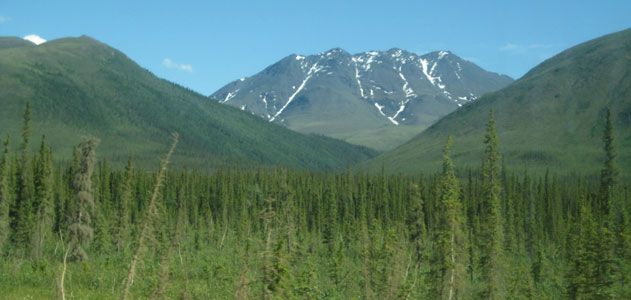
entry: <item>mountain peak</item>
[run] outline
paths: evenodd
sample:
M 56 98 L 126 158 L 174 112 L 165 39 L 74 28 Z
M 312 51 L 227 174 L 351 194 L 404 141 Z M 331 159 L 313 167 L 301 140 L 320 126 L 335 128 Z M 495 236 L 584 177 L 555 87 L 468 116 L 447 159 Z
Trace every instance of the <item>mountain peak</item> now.
M 399 48 L 393 48 L 386 51 L 369 51 L 352 55 L 338 47 L 315 55 L 306 56 L 293 54 L 271 65 L 256 75 L 233 81 L 210 96 L 220 102 L 246 110 L 271 122 L 276 122 L 302 132 L 319 133 L 381 149 L 395 146 L 412 135 L 393 132 L 386 134 L 397 137 L 383 137 L 384 130 L 389 131 L 401 125 L 422 128 L 431 124 L 439 118 L 487 92 L 494 91 L 505 86 L 513 80 L 483 70 L 473 64 L 461 61 L 441 59 L 450 56 L 451 52 L 439 51 L 422 56 Z M 358 133 L 358 140 L 348 139 L 348 132 Z M 413 130 L 406 131 L 413 134 Z
M 436 50 L 423 55 L 425 57 L 430 57 L 436 59 L 442 59 L 446 57 L 450 57 L 455 58 L 462 60 L 461 58 L 454 54 L 453 53 L 453 52 L 446 50 Z
M 323 52 L 320 54 L 321 56 L 330 57 L 346 56 L 350 56 L 350 53 L 343 49 L 338 47 L 334 47 L 336 48 L 329 49 L 328 51 Z

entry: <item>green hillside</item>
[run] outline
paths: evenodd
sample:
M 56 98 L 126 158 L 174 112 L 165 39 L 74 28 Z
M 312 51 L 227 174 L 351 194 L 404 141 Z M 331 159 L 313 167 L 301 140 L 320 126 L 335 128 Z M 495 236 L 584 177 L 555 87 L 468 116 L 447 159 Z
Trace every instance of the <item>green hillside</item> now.
M 22 114 L 26 103 L 31 102 L 33 109 L 33 129 L 37 144 L 40 135 L 45 134 L 59 158 L 70 158 L 71 146 L 76 144 L 83 136 L 95 136 L 102 140 L 97 155 L 118 162 L 131 154 L 135 160 L 155 163 L 156 157 L 164 151 L 171 132 L 178 131 L 182 142 L 174 161 L 182 166 L 195 167 L 219 166 L 227 164 L 249 166 L 253 164 L 278 165 L 301 168 L 325 169 L 342 168 L 373 156 L 375 151 L 323 137 L 302 135 L 233 108 L 210 101 L 203 96 L 155 76 L 132 61 L 122 53 L 90 37 L 57 39 L 37 46 L 17 38 L 0 38 L 0 135 L 10 134 L 15 145 L 20 131 Z
M 453 135 L 455 142 L 453 152 L 458 167 L 476 167 L 480 165 L 483 147 L 482 143 L 484 128 L 490 110 L 495 110 L 501 149 L 506 165 L 519 169 L 526 168 L 537 171 L 553 168 L 562 172 L 575 172 L 584 173 L 597 171 L 603 159 L 601 136 L 603 129 L 605 108 L 610 106 L 615 120 L 620 163 L 623 168 L 631 169 L 631 114 L 631 28 L 581 44 L 556 55 L 534 68 L 523 77 L 504 89 L 487 95 L 447 116 L 405 144 L 363 164 L 364 169 L 378 170 L 382 167 L 390 172 L 415 173 L 421 171 L 436 170 L 439 166 L 441 148 L 449 135 Z

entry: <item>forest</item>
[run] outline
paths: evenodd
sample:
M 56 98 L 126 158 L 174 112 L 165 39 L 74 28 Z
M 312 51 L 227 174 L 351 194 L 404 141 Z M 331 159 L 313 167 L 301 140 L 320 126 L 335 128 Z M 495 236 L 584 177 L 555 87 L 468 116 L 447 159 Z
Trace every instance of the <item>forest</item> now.
M 386 299 L 631 299 L 631 204 L 629 187 L 616 163 L 617 152 L 614 123 L 609 112 L 604 113 L 602 139 L 602 172 L 588 176 L 551 169 L 543 174 L 503 167 L 502 145 L 497 136 L 493 112 L 489 112 L 485 135 L 478 138 L 486 148 L 478 169 L 462 169 L 453 163 L 449 148 L 458 140 L 446 139 L 440 172 L 411 176 L 362 173 L 354 171 L 322 172 L 267 167 L 223 169 L 206 172 L 169 166 L 171 154 L 177 151 L 178 135 L 174 134 L 171 144 L 153 170 L 136 167 L 132 156 L 123 169 L 98 159 L 98 139 L 88 138 L 75 147 L 74 155 L 66 161 L 53 160 L 53 151 L 44 137 L 37 141 L 31 127 L 31 110 L 28 104 L 24 112 L 21 137 L 4 137 L 0 168 L 0 298 L 39 299 Z

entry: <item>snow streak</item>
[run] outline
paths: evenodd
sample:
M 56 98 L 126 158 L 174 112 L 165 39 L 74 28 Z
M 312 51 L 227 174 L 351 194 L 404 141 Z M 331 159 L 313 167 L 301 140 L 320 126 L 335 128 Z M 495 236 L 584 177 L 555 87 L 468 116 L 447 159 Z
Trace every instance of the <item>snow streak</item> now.
M 276 113 L 269 121 L 271 122 L 275 120 L 286 108 L 300 92 L 305 86 L 307 82 L 311 79 L 313 75 L 322 69 L 323 68 L 318 68 L 318 62 L 314 63 L 307 73 L 307 77 L 303 80 L 301 84 L 295 91 L 288 99 L 288 100 L 282 108 L 276 112 Z

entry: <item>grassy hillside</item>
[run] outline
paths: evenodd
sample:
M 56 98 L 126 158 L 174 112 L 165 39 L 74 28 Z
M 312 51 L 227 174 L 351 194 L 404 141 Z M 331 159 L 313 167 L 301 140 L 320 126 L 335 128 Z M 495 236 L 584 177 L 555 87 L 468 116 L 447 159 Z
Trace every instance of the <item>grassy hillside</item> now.
M 171 131 L 180 132 L 182 143 L 175 158 L 176 163 L 192 167 L 259 164 L 321 169 L 329 169 L 343 167 L 371 157 L 375 151 L 322 137 L 301 135 L 230 107 L 221 105 L 187 89 L 156 77 L 136 64 L 119 51 L 88 37 L 62 39 L 35 46 L 16 38 L 0 38 L 0 135 L 11 134 L 16 144 L 21 124 L 21 115 L 28 100 L 33 105 L 34 135 L 46 134 L 59 157 L 69 158 L 71 147 L 84 136 L 96 136 L 102 140 L 98 155 L 118 162 L 130 154 L 138 161 L 155 161 L 156 157 L 163 152 Z
M 365 169 L 378 170 L 383 166 L 387 171 L 409 173 L 438 169 L 440 160 L 440 150 L 449 135 L 453 135 L 455 142 L 453 153 L 458 167 L 479 166 L 482 156 L 484 127 L 491 109 L 495 111 L 501 147 L 506 165 L 518 168 L 526 168 L 540 171 L 549 168 L 570 172 L 594 172 L 598 170 L 603 159 L 601 136 L 603 129 L 605 108 L 610 107 L 614 116 L 621 167 L 631 168 L 631 90 L 631 30 L 625 30 L 584 43 L 567 50 L 544 62 L 533 69 L 522 78 L 503 90 L 487 95 L 447 116 L 405 144 L 364 164 Z

